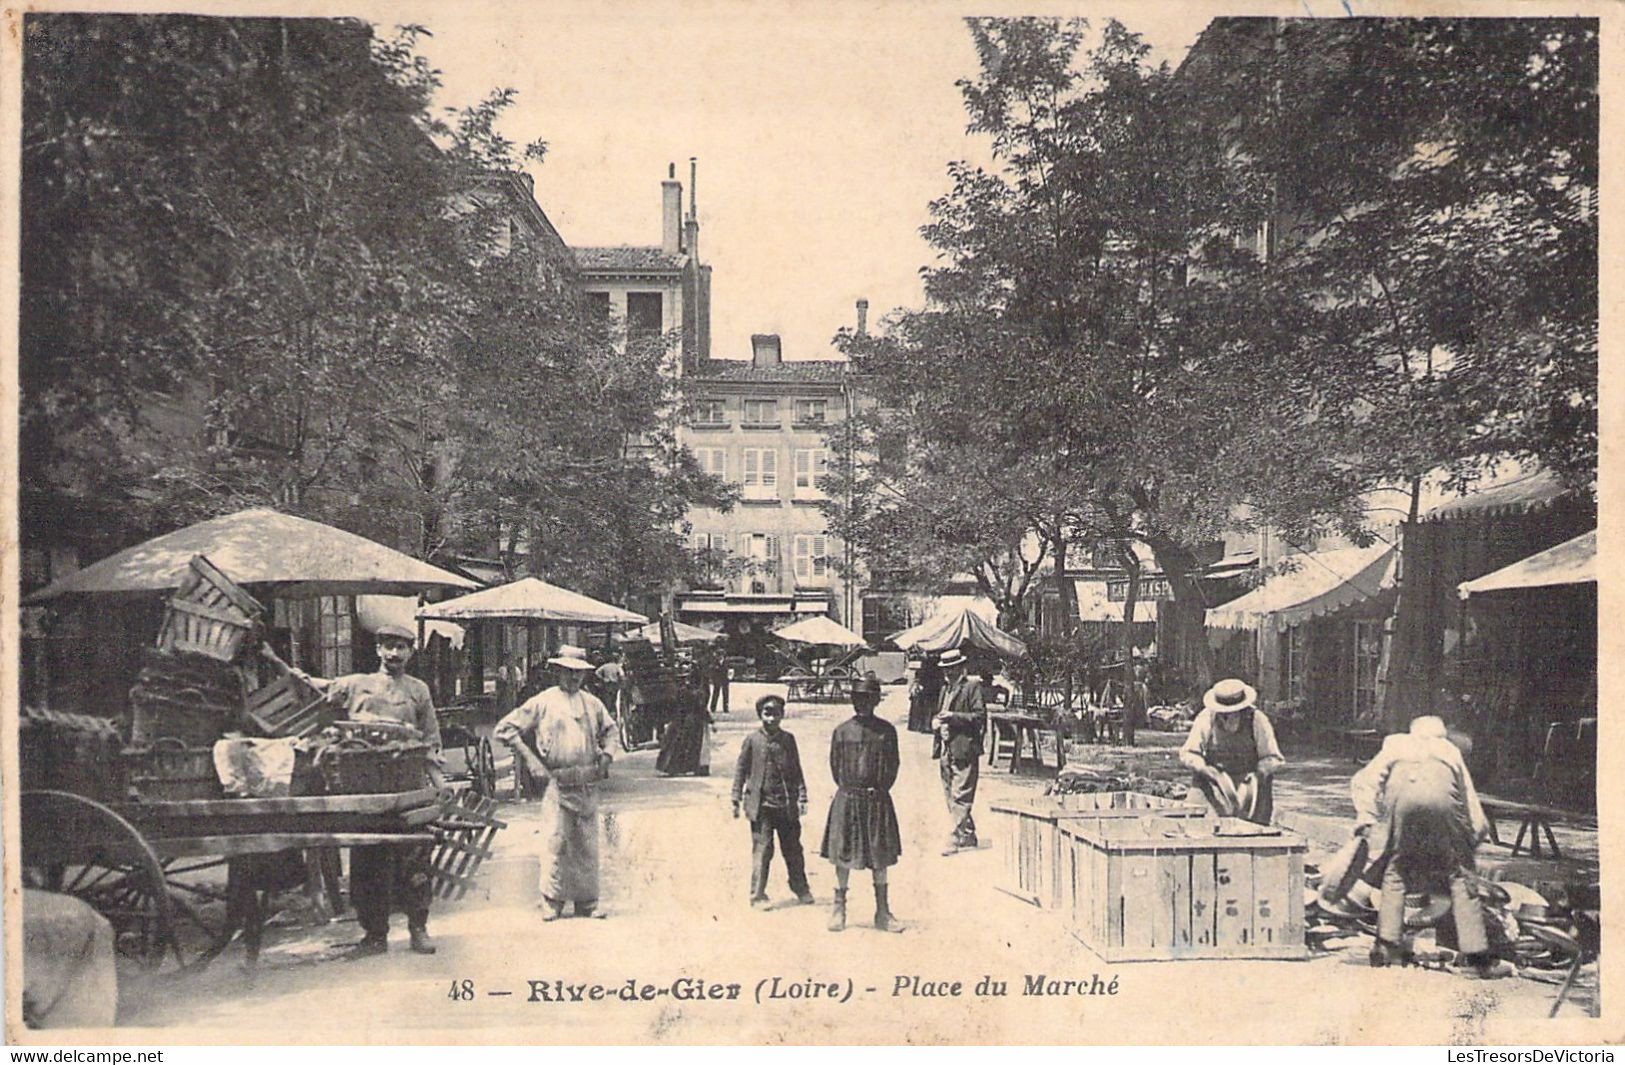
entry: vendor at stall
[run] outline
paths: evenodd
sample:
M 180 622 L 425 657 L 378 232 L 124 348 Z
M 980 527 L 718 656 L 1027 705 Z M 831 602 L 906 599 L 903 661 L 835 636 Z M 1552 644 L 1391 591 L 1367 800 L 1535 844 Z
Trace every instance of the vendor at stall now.
M 1473 867 L 1476 844 L 1487 835 L 1490 827 L 1460 749 L 1449 738 L 1442 718 L 1427 715 L 1413 720 L 1408 733 L 1388 736 L 1377 756 L 1351 780 L 1351 794 L 1357 813 L 1356 835 L 1367 836 L 1380 820 L 1387 819 L 1387 836 L 1378 919 L 1378 937 L 1371 954 L 1371 965 L 1379 967 L 1410 960 L 1404 941 L 1405 898 L 1408 891 L 1448 891 L 1457 934 L 1457 943 L 1466 975 L 1487 978 L 1509 976 L 1513 967 L 1490 953 L 1481 904 L 1468 888 L 1467 873 Z
M 1273 816 L 1273 775 L 1284 762 L 1270 720 L 1256 708 L 1257 691 L 1241 680 L 1232 678 L 1216 682 L 1203 697 L 1203 708 L 1194 721 L 1178 759 L 1195 773 L 1195 783 L 1219 816 L 1240 817 L 1259 824 L 1269 824 Z
M 353 959 L 386 953 L 391 912 L 398 909 L 407 914 L 411 951 L 420 954 L 436 953 L 426 928 L 432 890 L 428 848 L 419 844 L 384 844 L 350 848 L 350 896 L 365 936 L 350 951 Z M 415 650 L 416 634 L 406 626 L 386 622 L 374 631 L 380 666 L 377 672 L 325 680 L 294 671 L 355 720 L 393 722 L 413 726 L 430 748 L 430 781 L 437 789 L 445 782 L 440 770 L 441 740 L 437 716 L 427 684 L 404 671 Z

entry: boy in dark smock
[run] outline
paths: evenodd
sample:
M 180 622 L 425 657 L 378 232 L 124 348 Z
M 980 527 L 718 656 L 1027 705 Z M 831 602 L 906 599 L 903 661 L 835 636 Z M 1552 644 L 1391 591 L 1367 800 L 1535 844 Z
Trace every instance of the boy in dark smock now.
M 776 834 L 783 853 L 792 892 L 802 904 L 813 902 L 805 871 L 800 819 L 807 811 L 807 790 L 795 738 L 780 727 L 785 708 L 785 700 L 770 694 L 759 699 L 755 707 L 763 726 L 746 737 L 738 758 L 732 790 L 733 817 L 738 818 L 742 808 L 751 825 L 753 849 L 752 861 L 751 906 L 764 906 L 767 902 L 766 888 Z
M 870 672 L 855 682 L 851 694 L 855 716 L 837 727 L 831 738 L 830 767 L 838 789 L 830 807 L 820 854 L 835 864 L 837 880 L 833 910 L 828 928 L 837 932 L 845 928 L 848 881 L 852 869 L 871 869 L 876 902 L 874 926 L 883 931 L 902 931 L 889 909 L 887 868 L 896 863 L 901 851 L 899 826 L 889 791 L 897 778 L 900 760 L 896 728 L 873 714 L 881 698 L 879 680 Z

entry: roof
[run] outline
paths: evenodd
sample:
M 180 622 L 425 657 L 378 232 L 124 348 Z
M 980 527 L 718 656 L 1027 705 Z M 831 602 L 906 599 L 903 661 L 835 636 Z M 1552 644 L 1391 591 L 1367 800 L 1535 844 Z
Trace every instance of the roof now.
M 641 246 L 622 245 L 616 246 L 582 247 L 571 248 L 581 270 L 680 270 L 686 261 L 686 255 L 667 255 L 661 246 Z
M 1459 595 L 1463 600 L 1476 593 L 1590 583 L 1596 583 L 1597 531 L 1593 530 L 1575 538 L 1458 586 Z
M 820 382 L 837 383 L 844 379 L 848 362 L 843 359 L 786 360 L 770 366 L 758 366 L 750 359 L 721 359 L 708 358 L 695 361 L 685 376 L 692 379 L 750 382 L 783 382 L 787 383 Z
M 527 577 L 511 583 L 420 608 L 417 613 L 418 618 L 460 621 L 480 619 L 515 619 L 586 623 L 647 623 L 648 618 L 532 577 Z
M 296 595 L 415 594 L 427 588 L 446 587 L 468 590 L 476 583 L 352 533 L 266 508 L 256 508 L 200 522 L 119 552 L 71 574 L 29 597 L 30 603 L 76 594 L 145 594 L 179 588 L 194 556 L 201 554 L 237 584 L 276 585 Z
M 1208 626 L 1238 629 L 1260 629 L 1271 623 L 1279 632 L 1312 618 L 1325 615 L 1373 597 L 1394 586 L 1397 554 L 1392 546 L 1381 542 L 1368 547 L 1327 550 L 1295 556 L 1299 564 L 1293 571 L 1275 574 L 1259 587 L 1230 602 L 1207 611 L 1206 622 Z
M 1573 491 L 1549 471 L 1541 470 L 1490 488 L 1472 491 L 1458 499 L 1433 507 L 1422 516 L 1426 521 L 1444 521 L 1476 516 L 1485 517 L 1527 513 L 1544 508 Z

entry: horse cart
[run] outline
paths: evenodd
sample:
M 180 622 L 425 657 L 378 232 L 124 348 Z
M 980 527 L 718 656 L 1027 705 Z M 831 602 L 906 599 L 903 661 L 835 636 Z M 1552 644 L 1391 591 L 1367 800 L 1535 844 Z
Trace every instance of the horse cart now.
M 338 909 L 339 848 L 385 844 L 426 847 L 436 896 L 449 899 L 465 895 L 497 829 L 493 800 L 475 790 L 430 787 L 427 747 L 408 725 L 341 720 L 320 693 L 285 666 L 274 681 L 249 691 L 242 655 L 257 627 L 259 605 L 199 556 L 166 615 L 158 647 L 147 651 L 123 721 L 26 706 L 20 714 L 20 844 L 24 886 L 75 895 L 110 921 L 120 953 L 154 969 L 172 958 L 183 971 L 204 967 L 241 935 L 250 965 L 256 961 L 270 904 L 282 893 L 302 888 L 319 920 Z

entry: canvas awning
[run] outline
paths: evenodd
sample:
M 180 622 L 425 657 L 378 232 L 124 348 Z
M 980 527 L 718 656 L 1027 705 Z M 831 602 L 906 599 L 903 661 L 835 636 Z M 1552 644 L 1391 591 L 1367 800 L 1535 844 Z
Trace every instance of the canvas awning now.
M 680 613 L 703 614 L 824 614 L 828 608 L 828 602 L 821 599 L 790 602 L 787 598 L 772 602 L 762 602 L 727 600 L 705 600 L 684 602 L 677 607 Z
M 1591 583 L 1596 583 L 1597 531 L 1592 531 L 1458 586 L 1458 593 L 1463 600 L 1475 594 L 1498 591 Z
M 1422 517 L 1427 521 L 1447 521 L 1476 516 L 1481 517 L 1526 513 L 1547 507 L 1572 491 L 1549 471 L 1539 470 L 1490 487 L 1473 489 L 1459 498 L 1438 505 L 1428 510 Z
M 688 643 L 713 642 L 724 638 L 724 633 L 673 621 L 674 634 L 679 644 Z M 662 639 L 659 622 L 653 622 L 643 626 L 617 634 L 615 638 L 621 641 L 644 640 L 658 645 Z
M 511 583 L 420 608 L 417 617 L 465 622 L 475 620 L 517 620 L 574 623 L 620 623 L 643 624 L 649 620 L 646 616 L 628 611 L 531 576 Z
M 1258 629 L 1269 625 L 1281 631 L 1312 618 L 1329 614 L 1372 597 L 1394 586 L 1396 552 L 1391 545 L 1380 543 L 1368 547 L 1327 550 L 1296 556 L 1296 569 L 1271 576 L 1264 584 L 1233 601 L 1206 611 L 1206 624 L 1211 627 L 1238 629 Z
M 1027 650 L 1021 641 L 999 629 L 971 609 L 936 615 L 923 623 L 890 636 L 890 642 L 904 650 L 914 649 L 924 652 L 941 652 L 955 647 L 972 646 L 988 650 L 1008 658 L 1021 658 Z
M 357 596 L 356 606 L 358 619 L 363 629 L 374 633 L 381 624 L 390 623 L 403 626 L 413 631 L 417 630 L 417 598 L 408 596 Z M 464 645 L 465 631 L 463 627 L 451 622 L 434 620 L 425 622 L 424 636 L 441 635 L 446 637 L 454 648 L 460 648 Z
M 815 645 L 829 645 L 843 647 L 867 646 L 867 640 L 826 616 L 820 615 L 798 621 L 775 631 L 773 635 L 789 641 Z
M 356 595 L 369 594 L 413 595 L 431 588 L 472 589 L 476 583 L 350 532 L 266 508 L 247 510 L 197 523 L 119 552 L 71 574 L 28 597 L 30 603 L 83 594 L 140 595 L 177 589 L 193 557 L 202 554 L 238 585 L 271 586 L 282 596 Z

